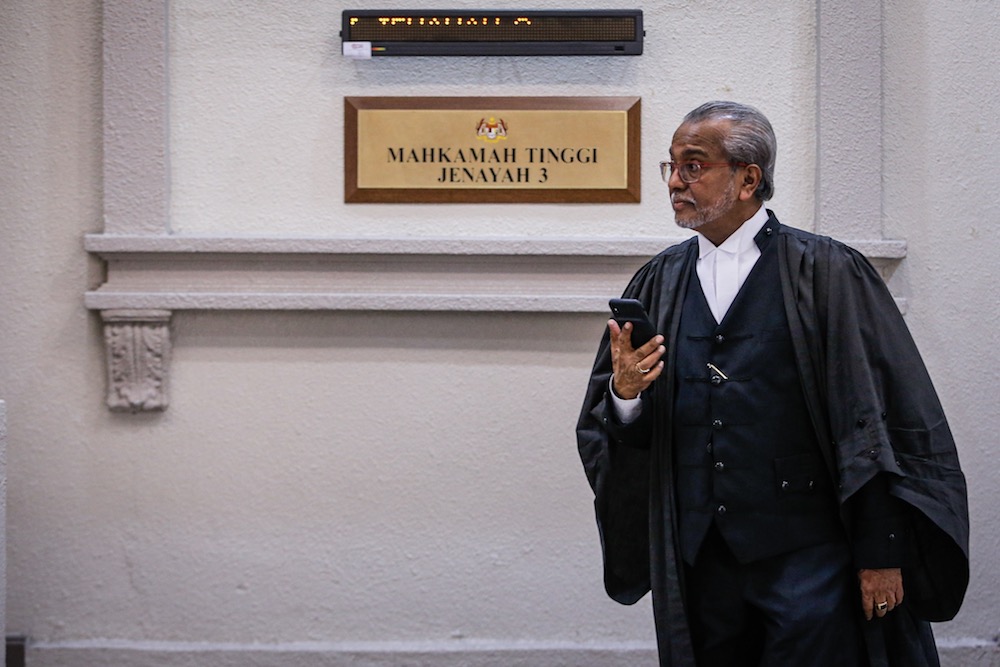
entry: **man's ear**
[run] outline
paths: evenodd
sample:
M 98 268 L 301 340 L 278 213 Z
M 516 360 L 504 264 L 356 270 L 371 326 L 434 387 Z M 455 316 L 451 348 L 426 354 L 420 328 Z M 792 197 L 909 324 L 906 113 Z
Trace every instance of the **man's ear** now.
M 756 191 L 762 180 L 762 170 L 757 164 L 749 164 L 745 169 L 744 177 L 740 189 L 740 199 L 746 201 L 755 196 Z

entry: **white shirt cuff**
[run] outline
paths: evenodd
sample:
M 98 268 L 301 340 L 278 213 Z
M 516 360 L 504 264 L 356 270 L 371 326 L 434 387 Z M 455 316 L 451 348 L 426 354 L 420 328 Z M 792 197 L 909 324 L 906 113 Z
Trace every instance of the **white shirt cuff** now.
M 634 421 L 639 417 L 642 407 L 640 395 L 632 399 L 624 399 L 620 397 L 614 392 L 613 385 L 613 374 L 609 382 L 609 393 L 612 398 L 612 403 L 621 424 L 628 424 Z

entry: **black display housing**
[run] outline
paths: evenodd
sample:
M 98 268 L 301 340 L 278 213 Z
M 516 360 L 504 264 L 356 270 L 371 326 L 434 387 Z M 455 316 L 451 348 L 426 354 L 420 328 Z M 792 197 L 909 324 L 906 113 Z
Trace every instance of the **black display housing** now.
M 392 56 L 483 56 L 545 55 L 556 56 L 579 55 L 641 55 L 644 35 L 641 10 L 521 10 L 344 10 L 342 16 L 341 38 L 345 42 L 371 42 L 373 57 Z

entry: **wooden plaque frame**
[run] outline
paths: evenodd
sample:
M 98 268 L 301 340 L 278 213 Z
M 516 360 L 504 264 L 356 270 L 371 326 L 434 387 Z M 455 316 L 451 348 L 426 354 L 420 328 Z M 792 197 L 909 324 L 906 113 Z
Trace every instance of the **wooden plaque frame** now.
M 641 100 L 637 97 L 345 97 L 345 202 L 352 203 L 638 203 L 640 199 L 640 123 Z M 616 149 L 624 152 L 625 178 L 621 185 L 609 187 L 501 187 L 469 185 L 461 187 L 371 187 L 359 185 L 359 152 L 366 139 L 360 136 L 359 114 L 365 110 L 466 111 L 488 114 L 523 111 L 584 112 L 622 112 L 625 116 L 625 133 Z

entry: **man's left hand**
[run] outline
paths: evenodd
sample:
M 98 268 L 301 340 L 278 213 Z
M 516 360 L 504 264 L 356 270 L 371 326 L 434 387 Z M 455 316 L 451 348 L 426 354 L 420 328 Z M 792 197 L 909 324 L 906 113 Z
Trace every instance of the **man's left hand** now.
M 861 569 L 858 574 L 863 609 L 867 620 L 871 620 L 873 616 L 881 618 L 891 611 L 903 601 L 903 586 L 901 568 L 888 568 L 886 569 Z

